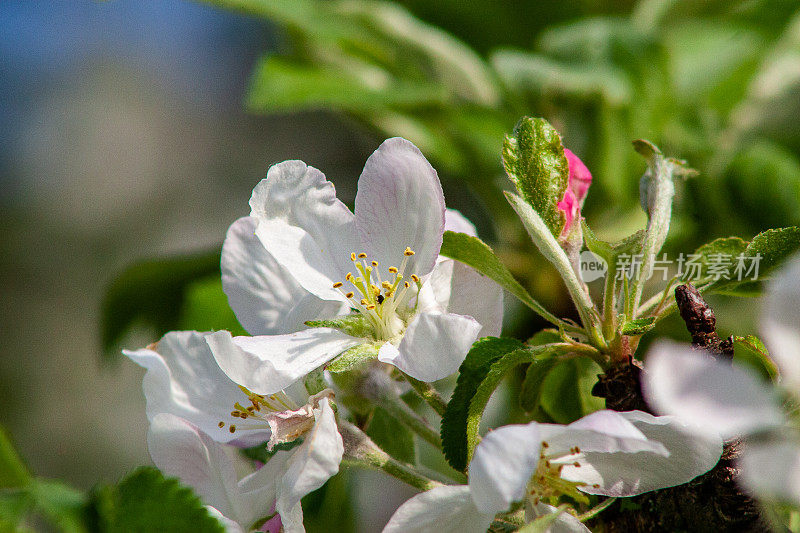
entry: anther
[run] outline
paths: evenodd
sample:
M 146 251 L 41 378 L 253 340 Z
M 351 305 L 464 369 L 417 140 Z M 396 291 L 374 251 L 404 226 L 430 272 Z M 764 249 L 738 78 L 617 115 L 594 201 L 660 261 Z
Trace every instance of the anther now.
M 581 466 L 579 462 L 577 461 L 576 460 L 573 464 L 574 468 L 575 466 L 576 468 Z
M 236 427 L 235 425 L 231 425 L 229 428 L 230 433 L 234 433 L 236 431 Z
M 398 273 L 398 269 L 397 268 L 392 266 L 387 270 L 391 273 L 394 274 Z
M 333 288 L 338 288 L 343 286 L 343 283 L 341 282 L 337 282 L 333 284 Z
M 575 452 L 573 453 L 577 454 L 580 454 L 581 452 L 580 448 L 577 446 L 574 447 Z
M 379 294 L 377 296 L 377 300 L 378 304 L 382 304 L 383 303 L 385 298 L 383 295 Z
M 354 261 L 356 260 L 356 256 L 355 252 L 352 252 L 350 255 L 351 260 Z
M 223 421 L 221 421 L 218 423 L 218 427 L 220 428 L 223 428 L 225 424 Z
M 362 298 L 360 302 L 360 303 L 362 306 L 366 306 L 368 304 L 367 300 Z
M 377 307 L 373 304 L 369 304 L 371 305 L 367 305 L 366 308 L 368 310 L 373 310 Z
M 549 445 L 546 441 L 542 441 L 541 444 L 542 447 L 545 448 L 549 447 Z
M 354 294 L 353 292 L 349 292 L 345 294 L 346 298 L 350 299 L 351 298 L 355 295 Z
M 404 282 L 404 287 L 407 288 L 409 288 L 410 287 L 410 283 L 407 281 Z
M 385 289 L 390 289 L 392 288 L 392 284 L 387 281 L 385 281 L 380 285 Z
M 411 256 L 415 255 L 415 252 L 408 247 L 405 248 L 404 255 L 407 256 Z
M 419 283 L 420 281 L 419 277 L 415 274 L 412 274 L 411 277 L 412 281 L 416 282 L 414 283 Z
M 353 279 L 353 274 L 349 272 L 348 272 L 345 277 L 346 282 L 347 281 L 351 281 L 352 277 Z
M 379 265 L 379 263 L 378 262 L 373 260 L 372 262 L 371 260 L 371 265 L 374 267 L 378 267 Z
M 365 259 L 367 256 L 367 254 L 362 252 L 363 253 L 359 253 L 357 257 L 361 259 Z

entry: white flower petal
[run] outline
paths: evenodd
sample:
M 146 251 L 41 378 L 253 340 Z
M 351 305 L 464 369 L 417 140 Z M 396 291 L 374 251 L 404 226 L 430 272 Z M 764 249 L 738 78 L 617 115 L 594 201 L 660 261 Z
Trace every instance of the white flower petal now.
M 497 283 L 463 263 L 446 258 L 441 258 L 437 263 L 426 285 L 430 286 L 436 303 L 439 309 L 451 313 L 471 316 L 481 324 L 482 328 L 478 335 L 480 337 L 500 335 L 502 326 L 503 308 L 503 291 Z
M 385 141 L 368 159 L 359 180 L 355 203 L 356 225 L 369 254 L 386 266 L 400 266 L 404 258 L 403 252 L 408 245 L 417 253 L 410 258 L 406 272 L 406 278 L 413 274 L 424 277 L 431 271 L 440 250 L 445 223 L 445 203 L 438 175 L 416 146 L 403 138 L 392 138 Z
M 231 434 L 226 426 L 223 430 L 217 426 L 220 421 L 228 421 L 234 404 L 247 399 L 238 387 L 217 364 L 205 339 L 206 334 L 190 331 L 175 331 L 167 334 L 156 344 L 155 350 L 148 348 L 132 351 L 124 350 L 124 354 L 147 370 L 143 380 L 143 387 L 147 405 L 147 416 L 151 421 L 158 413 L 169 413 L 182 417 L 198 427 L 218 442 L 236 441 L 243 445 L 254 445 L 269 438 L 269 430 Z
M 797 442 L 786 440 L 777 440 L 763 443 L 748 443 L 737 463 L 741 470 L 740 483 L 750 492 L 758 498 L 788 503 L 794 506 L 800 506 L 800 447 Z
M 561 512 L 552 525 L 548 528 L 547 533 L 592 533 L 578 518 L 567 512 Z M 534 508 L 534 512 L 537 517 L 552 514 L 557 512 L 557 508 L 543 503 L 539 503 Z
M 618 412 L 607 410 L 590 414 L 575 422 L 566 426 L 555 424 L 540 424 L 539 432 L 542 440 L 548 444 L 546 451 L 547 455 L 553 458 L 566 455 L 571 455 L 573 447 L 578 446 L 582 452 L 591 452 L 610 453 L 623 452 L 627 453 L 646 452 L 668 455 L 667 451 L 663 445 L 657 442 L 647 440 L 646 436 Z
M 778 400 L 773 389 L 759 380 L 756 376 L 733 365 L 716 361 L 704 354 L 674 343 L 661 342 L 655 345 L 650 351 L 646 359 L 643 383 L 643 391 L 649 404 L 659 413 L 674 415 L 691 426 L 693 432 L 709 435 L 719 434 L 724 439 L 730 438 L 753 431 L 782 425 L 784 418 Z
M 447 208 L 445 212 L 445 230 L 467 234 L 471 236 L 477 237 L 477 231 L 474 225 L 458 210 Z
M 378 357 L 380 361 L 392 364 L 415 379 L 430 382 L 446 377 L 457 371 L 481 329 L 481 325 L 471 317 L 453 314 L 419 313 L 408 326 L 396 352 L 390 353 L 381 349 Z
M 255 187 L 250 200 L 251 216 L 258 220 L 256 234 L 267 250 L 279 264 L 288 270 L 303 287 L 325 300 L 340 300 L 341 296 L 329 286 L 334 282 L 342 280 L 346 272 L 352 267 L 349 256 L 360 247 L 353 214 L 336 196 L 334 187 L 320 171 L 300 161 L 292 160 L 273 165 L 269 170 L 266 178 Z
M 491 516 L 509 509 L 512 503 L 522 500 L 525 495 L 526 487 L 538 465 L 541 442 L 538 424 L 533 423 L 525 425 L 511 425 L 502 427 L 488 433 L 476 448 L 469 469 L 469 488 L 478 511 Z
M 153 418 L 148 434 L 148 448 L 154 464 L 167 475 L 176 477 L 195 490 L 203 502 L 214 507 L 224 516 L 241 524 L 247 515 L 238 496 L 238 487 L 233 464 L 221 445 L 214 441 L 195 426 L 183 419 L 172 414 L 162 413 Z
M 221 258 L 221 274 L 222 284 L 230 305 L 243 327 L 252 335 L 282 334 L 303 329 L 305 320 L 326 319 L 337 315 L 342 309 L 343 303 L 321 299 L 310 293 L 299 284 L 291 273 L 274 259 L 256 236 L 257 219 L 243 216 L 230 226 L 223 244 Z
M 288 462 L 291 457 L 292 453 L 288 451 L 278 451 L 270 458 L 268 462 L 255 471 L 238 481 L 239 498 L 242 506 L 247 515 L 247 520 L 245 524 L 249 525 L 273 512 L 277 495 L 277 487 L 288 466 Z
M 698 436 L 688 431 L 685 425 L 670 417 L 656 417 L 640 411 L 619 413 L 643 432 L 649 440 L 662 444 L 670 454 L 645 452 L 627 453 L 582 452 L 576 459 L 580 466 L 576 467 L 570 463 L 565 464 L 561 474 L 564 479 L 587 483 L 582 489 L 586 493 L 622 497 L 635 495 L 650 491 L 683 484 L 706 472 L 715 466 L 722 454 L 722 440 L 718 437 Z
M 398 508 L 384 529 L 382 533 L 485 533 L 493 520 L 493 516 L 480 513 L 473 503 L 468 486 L 444 486 L 435 488 L 415 496 Z
M 316 418 L 314 426 L 304 437 L 304 442 L 294 450 L 287 464 L 287 470 L 281 481 L 276 508 L 281 516 L 285 532 L 303 531 L 302 524 L 296 524 L 296 508 L 300 503 L 302 497 L 319 488 L 331 477 L 338 472 L 344 451 L 342 438 L 337 427 L 334 413 L 327 397 L 319 401 L 319 408 L 314 410 Z
M 345 350 L 364 341 L 330 328 L 313 328 L 294 333 L 282 335 L 250 337 L 232 337 L 228 331 L 219 331 L 207 336 L 206 340 L 220 368 L 235 382 L 258 394 L 273 394 L 287 387 Z
M 800 256 L 796 256 L 769 285 L 765 299 L 764 310 L 761 323 L 763 336 L 772 357 L 779 367 L 782 381 L 786 387 L 800 393 Z

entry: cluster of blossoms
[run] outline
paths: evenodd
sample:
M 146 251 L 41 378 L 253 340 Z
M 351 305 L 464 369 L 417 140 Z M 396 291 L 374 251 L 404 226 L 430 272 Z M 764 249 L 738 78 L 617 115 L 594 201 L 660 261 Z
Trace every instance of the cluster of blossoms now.
M 172 332 L 146 349 L 124 352 L 147 371 L 143 381 L 150 424 L 148 443 L 155 465 L 192 487 L 229 531 L 304 531 L 300 500 L 336 474 L 348 452 L 346 412 L 335 404 L 336 383 L 319 370 L 336 358 L 356 351 L 369 356 L 354 372 L 371 372 L 430 382 L 455 374 L 476 339 L 499 334 L 502 320 L 502 289 L 492 281 L 464 264 L 439 255 L 445 229 L 475 235 L 475 227 L 457 212 L 446 209 L 438 175 L 417 148 L 402 138 L 387 139 L 369 158 L 359 180 L 354 213 L 336 198 L 334 188 L 321 172 L 297 160 L 275 164 L 251 194 L 251 213 L 230 226 L 222 251 L 222 284 L 237 318 L 252 336 L 233 337 L 229 332 Z M 501 427 L 487 434 L 473 452 L 467 485 L 437 484 L 399 507 L 384 531 L 484 531 L 499 517 L 520 524 L 557 512 L 551 531 L 588 531 L 578 517 L 557 507 L 564 497 L 586 504 L 590 495 L 629 496 L 686 482 L 714 467 L 723 448 L 718 435 L 695 438 L 676 419 L 637 412 L 599 411 L 568 425 L 533 423 Z M 558 207 L 566 214 L 565 240 L 580 219 L 580 209 L 592 176 L 575 155 L 567 151 L 571 184 Z M 239 480 L 228 450 L 265 444 L 272 456 Z M 310 374 L 321 375 L 322 386 L 308 386 Z

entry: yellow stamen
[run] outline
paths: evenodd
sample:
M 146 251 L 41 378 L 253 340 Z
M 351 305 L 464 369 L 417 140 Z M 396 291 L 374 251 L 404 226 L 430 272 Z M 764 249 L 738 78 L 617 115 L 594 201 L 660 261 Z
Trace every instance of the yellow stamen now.
M 414 283 L 419 283 L 420 281 L 419 277 L 415 274 L 412 274 L 411 277 L 412 281 L 416 282 Z
M 343 283 L 341 282 L 337 282 L 333 284 L 333 288 L 338 288 L 343 286 Z
M 350 255 L 351 260 L 354 261 L 356 260 L 356 256 L 355 252 L 352 252 Z
M 367 257 L 367 254 L 362 252 L 363 253 L 359 253 L 357 257 L 361 259 L 363 259 Z
M 415 255 L 415 252 L 408 247 L 405 248 L 404 255 L 407 256 L 411 256 Z
M 349 292 L 345 294 L 346 298 L 350 299 L 351 298 L 355 295 L 354 294 L 353 292 Z
M 393 274 L 397 274 L 398 273 L 398 269 L 395 267 L 390 267 L 388 270 L 389 272 Z

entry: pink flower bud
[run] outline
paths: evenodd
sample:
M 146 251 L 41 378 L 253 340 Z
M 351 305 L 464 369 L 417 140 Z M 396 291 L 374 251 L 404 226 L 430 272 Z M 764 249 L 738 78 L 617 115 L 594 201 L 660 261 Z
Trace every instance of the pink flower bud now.
M 562 237 L 566 236 L 569 232 L 575 220 L 580 220 L 580 211 L 592 181 L 592 176 L 590 172 L 583 162 L 569 149 L 565 149 L 564 152 L 568 162 L 569 174 L 569 186 L 566 191 L 562 200 L 557 204 L 557 208 L 565 212 L 566 222 L 561 234 Z

